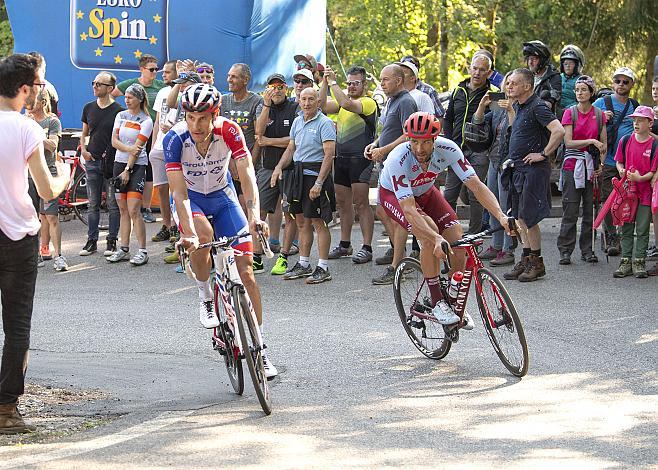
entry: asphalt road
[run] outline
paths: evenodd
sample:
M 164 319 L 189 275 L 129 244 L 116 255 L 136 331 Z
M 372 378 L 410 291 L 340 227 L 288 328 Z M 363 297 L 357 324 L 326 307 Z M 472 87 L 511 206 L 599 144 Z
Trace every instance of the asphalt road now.
M 70 414 L 121 416 L 110 424 L 45 444 L 0 447 L 0 468 L 94 468 L 341 467 L 467 467 L 656 468 L 658 464 L 658 321 L 656 304 L 657 278 L 614 280 L 611 275 L 619 258 L 588 266 L 575 253 L 573 266 L 560 267 L 555 246 L 558 218 L 542 222 L 547 277 L 531 284 L 506 283 L 523 321 L 531 353 L 530 373 L 520 380 L 510 375 L 497 358 L 478 320 L 475 330 L 464 333 L 445 360 L 432 362 L 419 354 L 405 335 L 397 316 L 390 286 L 372 286 L 369 279 L 382 271 L 372 263 L 356 267 L 348 258 L 329 263 L 334 280 L 316 287 L 263 274 L 258 276 L 266 304 L 266 339 L 280 375 L 272 384 L 274 414 L 265 418 L 250 387 L 241 398 L 233 393 L 221 359 L 211 348 L 209 333 L 198 322 L 195 285 L 160 261 L 164 244 L 150 245 L 150 264 L 137 269 L 125 263 L 110 266 L 101 255 L 78 257 L 85 235 L 79 222 L 66 222 L 64 250 L 72 269 L 55 274 L 50 265 L 40 270 L 36 293 L 29 380 L 40 384 L 103 390 L 112 398 L 70 407 Z M 385 241 L 379 236 L 376 254 L 384 252 Z

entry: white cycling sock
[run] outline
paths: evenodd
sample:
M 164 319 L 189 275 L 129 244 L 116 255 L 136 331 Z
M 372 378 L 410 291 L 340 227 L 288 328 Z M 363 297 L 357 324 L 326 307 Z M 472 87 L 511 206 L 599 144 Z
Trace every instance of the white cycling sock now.
M 318 267 L 322 268 L 323 270 L 328 271 L 328 260 L 324 259 L 319 259 L 318 263 Z
M 306 268 L 310 266 L 310 257 L 299 256 L 299 263 L 302 267 Z
M 199 298 L 201 301 L 205 301 L 212 300 L 213 296 L 210 285 L 210 278 L 206 281 L 196 281 L 197 283 Z

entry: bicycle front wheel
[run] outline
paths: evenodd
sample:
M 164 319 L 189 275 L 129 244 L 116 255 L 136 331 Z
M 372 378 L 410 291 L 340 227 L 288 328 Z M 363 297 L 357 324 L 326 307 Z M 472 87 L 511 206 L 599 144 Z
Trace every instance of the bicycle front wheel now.
M 495 351 L 506 368 L 515 376 L 522 377 L 527 373 L 529 365 L 529 353 L 523 328 L 515 307 L 505 287 L 496 275 L 486 268 L 481 268 L 477 274 L 482 290 L 477 292 L 477 301 L 486 332 Z
M 263 347 L 259 339 L 258 325 L 255 317 L 252 313 L 247 301 L 243 286 L 235 286 L 232 290 L 232 297 L 243 351 L 257 397 L 264 412 L 267 415 L 271 414 L 272 408 L 268 382 L 265 375 L 263 359 L 262 357 Z
M 415 258 L 403 258 L 396 270 L 393 285 L 394 294 L 397 311 L 405 331 L 416 348 L 428 358 L 438 360 L 444 358 L 450 350 L 452 343 L 450 339 L 446 337 L 443 326 L 435 321 L 426 319 L 424 316 L 432 313 L 430 293 L 424 278 L 420 264 Z
M 215 312 L 219 319 L 220 324 L 216 329 L 216 334 L 224 344 L 224 352 L 223 356 L 229 379 L 234 390 L 238 395 L 242 395 L 244 390 L 244 380 L 242 362 L 239 349 L 237 345 L 233 330 L 229 325 L 229 320 L 224 310 L 224 306 L 217 282 L 214 282 L 214 296 L 215 300 L 214 304 Z

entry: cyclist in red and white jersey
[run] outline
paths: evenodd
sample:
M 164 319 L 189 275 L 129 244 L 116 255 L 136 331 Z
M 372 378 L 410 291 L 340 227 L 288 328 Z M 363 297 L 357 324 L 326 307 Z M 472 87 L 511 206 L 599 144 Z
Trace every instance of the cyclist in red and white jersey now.
M 440 122 L 434 115 L 424 112 L 416 112 L 409 117 L 404 125 L 404 131 L 409 140 L 395 147 L 389 154 L 379 178 L 379 200 L 387 215 L 404 229 L 396 229 L 394 236 L 394 258 L 393 263 L 396 267 L 403 256 L 407 233 L 411 232 L 419 240 L 421 248 L 420 257 L 421 267 L 429 289 L 434 307 L 434 315 L 441 324 L 452 324 L 458 322 L 459 318 L 442 296 L 439 279 L 440 260 L 446 256 L 441 247 L 443 241 L 453 242 L 462 237 L 463 231 L 454 211 L 434 184 L 436 177 L 450 166 L 487 210 L 498 219 L 505 229 L 509 230 L 507 217 L 502 211 L 495 196 L 478 177 L 458 146 L 454 142 L 438 136 L 441 128 Z M 464 254 L 459 250 L 451 257 L 454 268 L 464 270 Z M 465 329 L 472 329 L 473 321 L 465 311 Z
M 210 283 L 211 258 L 209 249 L 197 250 L 199 245 L 213 240 L 213 235 L 220 237 L 239 236 L 233 246 L 243 254 L 235 258 L 241 279 L 251 300 L 260 325 L 262 325 L 262 305 L 260 291 L 256 283 L 252 267 L 252 233 L 260 226 L 268 237 L 269 231 L 266 223 L 260 220 L 260 209 L 254 169 L 250 153 L 246 146 L 241 129 L 236 123 L 217 115 L 222 96 L 214 86 L 206 84 L 196 84 L 186 89 L 180 102 L 186 113 L 185 120 L 174 125 L 164 138 L 163 143 L 167 174 L 173 200 L 172 213 L 177 221 L 181 235 L 180 243 L 188 250 L 192 269 L 197 279 L 200 303 L 200 320 L 204 327 L 213 328 L 220 324 L 214 312 L 212 291 Z M 241 207 L 228 169 L 230 160 L 234 160 L 241 181 L 247 208 L 246 216 Z M 264 353 L 265 372 L 268 379 L 277 375 L 276 369 Z M 212 216 L 212 223 L 207 219 Z

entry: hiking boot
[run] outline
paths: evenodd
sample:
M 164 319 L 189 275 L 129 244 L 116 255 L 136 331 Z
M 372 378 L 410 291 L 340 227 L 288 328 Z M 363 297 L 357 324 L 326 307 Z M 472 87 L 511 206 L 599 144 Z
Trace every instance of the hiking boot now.
M 156 234 L 152 236 L 152 241 L 155 242 L 159 242 L 168 241 L 171 235 L 169 229 L 166 225 L 162 225 L 161 229 Z
M 310 266 L 304 267 L 298 262 L 282 276 L 284 280 L 291 280 L 310 276 L 313 272 Z
M 633 273 L 633 267 L 630 258 L 621 258 L 619 266 L 615 272 L 614 270 L 613 277 L 616 278 L 623 278 L 629 276 Z
M 154 223 L 156 222 L 156 218 L 151 209 L 149 208 L 144 208 L 146 209 L 142 209 L 142 213 L 143 219 L 145 223 Z
M 460 317 L 457 315 L 446 301 L 442 299 L 436 305 L 432 310 L 432 314 L 440 324 L 445 325 L 450 325 L 456 323 L 460 321 Z
M 372 285 L 389 285 L 393 283 L 395 275 L 395 269 L 393 266 L 389 265 L 382 274 L 378 277 L 372 279 Z
M 621 252 L 620 237 L 614 234 L 610 234 L 610 243 L 606 252 L 608 256 L 618 256 Z
M 539 278 L 544 276 L 546 272 L 542 257 L 531 254 L 528 261 L 526 268 L 523 273 L 518 276 L 518 280 L 521 282 L 531 282 L 536 280 Z
M 510 272 L 504 273 L 503 277 L 507 280 L 517 280 L 518 278 L 525 270 L 529 260 L 529 256 L 523 256 L 521 260 L 514 266 Z
M 87 256 L 97 251 L 97 241 L 95 240 L 87 240 L 87 241 L 83 248 L 79 253 L 80 256 Z
M 312 275 L 305 280 L 306 284 L 317 284 L 332 280 L 332 277 L 328 269 L 324 269 L 317 265 Z
M 278 371 L 271 361 L 270 361 L 268 356 L 264 353 L 263 352 L 262 357 L 265 376 L 267 380 L 271 380 L 272 379 L 278 375 Z
M 259 257 L 261 259 L 256 259 L 256 257 L 254 257 L 252 264 L 253 273 L 256 274 L 263 273 L 264 271 L 264 264 L 263 259 Z
M 210 329 L 219 326 L 219 320 L 217 316 L 214 311 L 213 300 L 205 300 L 199 302 L 199 318 L 202 325 L 206 328 Z
M 55 257 L 53 265 L 54 270 L 58 272 L 66 271 L 68 269 L 68 265 L 66 260 L 64 256 L 58 255 L 60 256 Z
M 172 225 L 169 229 L 170 235 L 169 239 L 170 243 L 174 243 L 179 240 L 180 234 L 178 228 L 176 225 Z
M 123 249 L 119 249 L 112 255 L 107 258 L 106 258 L 108 262 L 113 263 L 119 262 L 122 261 L 127 261 L 130 259 L 130 255 L 129 251 L 124 251 Z
M 647 275 L 650 276 L 658 276 L 658 263 L 656 263 L 653 267 L 647 270 Z
M 271 272 L 272 275 L 284 275 L 286 272 L 288 268 L 288 259 L 281 255 L 279 255 L 276 260 L 275 264 L 272 269 Z
M 53 258 L 48 245 L 45 245 L 40 247 L 40 254 L 43 260 L 52 260 Z
M 378 265 L 389 265 L 392 263 L 393 257 L 393 249 L 391 246 L 386 252 L 383 256 L 377 257 L 374 262 Z
M 117 250 L 117 240 L 111 239 L 107 239 L 106 242 L 106 249 L 103 253 L 105 257 L 112 256 Z
M 581 256 L 581 260 L 586 262 L 589 263 L 598 263 L 598 258 L 594 253 L 590 253 L 588 254 L 582 254 Z
M 478 257 L 482 260 L 491 260 L 495 259 L 500 251 L 496 249 L 492 246 L 491 246 L 481 254 Z
M 372 261 L 373 255 L 372 257 L 372 252 L 364 248 L 361 248 L 352 258 L 353 263 L 358 264 L 363 264 Z
M 16 434 L 37 431 L 35 426 L 26 424 L 17 408 L 17 404 L 0 404 L 0 434 Z
M 503 266 L 507 265 L 514 264 L 515 258 L 513 253 L 502 250 L 500 250 L 496 258 L 490 261 L 490 266 Z
M 646 269 L 646 265 L 645 258 L 635 258 L 632 263 L 632 267 L 633 273 L 635 278 L 647 278 L 648 274 Z
M 353 249 L 351 245 L 347 248 L 343 247 L 339 245 L 330 251 L 328 255 L 328 259 L 337 259 L 345 257 L 352 256 L 353 252 Z
M 180 260 L 177 252 L 172 252 L 172 253 L 164 257 L 164 262 L 167 264 L 178 264 Z
M 137 254 L 130 259 L 130 263 L 134 266 L 139 266 L 143 265 L 147 263 L 149 258 L 147 252 L 145 251 L 139 250 Z
M 559 264 L 562 265 L 570 265 L 571 263 L 571 259 L 569 254 L 567 253 L 562 253 L 560 256 Z

